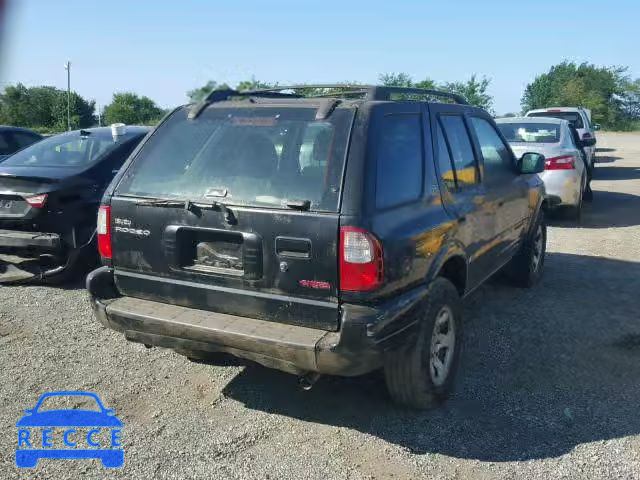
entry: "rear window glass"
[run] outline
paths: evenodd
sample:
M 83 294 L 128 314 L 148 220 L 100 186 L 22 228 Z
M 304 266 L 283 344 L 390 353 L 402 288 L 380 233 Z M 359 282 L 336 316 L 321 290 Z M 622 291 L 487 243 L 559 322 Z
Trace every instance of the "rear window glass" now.
M 11 145 L 10 143 L 9 134 L 7 133 L 0 133 L 0 155 L 7 155 L 11 154 L 13 150 Z
M 22 132 L 14 132 L 13 137 L 17 147 L 19 148 L 23 148 L 36 142 L 41 139 L 34 135 Z
M 526 115 L 529 117 L 548 117 L 561 119 L 566 120 L 577 128 L 580 129 L 585 128 L 581 115 L 577 112 L 537 112 Z
M 558 143 L 560 140 L 560 125 L 547 123 L 498 123 L 498 128 L 509 142 L 516 143 Z
M 315 120 L 316 108 L 271 107 L 208 108 L 195 120 L 187 120 L 188 108 L 180 109 L 165 122 L 147 142 L 139 153 L 117 189 L 117 194 L 144 197 L 189 199 L 193 201 L 221 201 L 227 204 L 285 208 L 288 201 L 310 200 L 312 210 L 337 211 L 345 155 L 353 111 L 339 108 L 326 120 Z
M 119 146 L 127 142 L 141 139 L 143 134 L 129 134 L 116 137 L 111 136 L 110 132 L 95 132 L 82 137 L 79 132 L 71 132 L 46 138 L 21 150 L 4 161 L 2 166 L 8 166 L 50 167 L 69 168 L 88 167 L 96 163 L 109 153 Z

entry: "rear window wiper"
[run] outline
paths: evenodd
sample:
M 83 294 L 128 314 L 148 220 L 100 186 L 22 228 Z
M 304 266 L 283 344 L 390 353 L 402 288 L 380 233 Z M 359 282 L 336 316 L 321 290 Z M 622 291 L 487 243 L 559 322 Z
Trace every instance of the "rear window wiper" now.
M 144 199 L 136 202 L 136 205 L 149 206 L 153 206 L 173 208 L 185 207 L 189 200 L 184 201 L 182 200 L 157 199 L 156 199 Z
M 229 224 L 234 224 L 236 220 L 234 213 L 223 203 L 218 201 L 208 202 L 195 202 L 189 199 L 183 200 L 161 199 L 143 199 L 136 202 L 136 205 L 172 208 L 182 208 L 185 210 L 196 213 L 198 209 L 218 209 L 224 213 L 225 221 Z

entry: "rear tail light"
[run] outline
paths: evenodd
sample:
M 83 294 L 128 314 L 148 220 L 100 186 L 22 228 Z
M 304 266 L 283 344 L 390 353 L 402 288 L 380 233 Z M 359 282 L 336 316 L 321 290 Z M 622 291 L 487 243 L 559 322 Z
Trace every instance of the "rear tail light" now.
M 103 205 L 99 209 L 98 213 L 97 226 L 98 250 L 101 257 L 108 259 L 112 258 L 111 228 L 111 207 Z
M 569 155 L 567 156 L 563 156 L 548 158 L 545 161 L 545 170 L 571 170 L 575 169 L 574 158 Z
M 47 198 L 47 194 L 39 194 L 41 195 L 37 195 L 23 198 L 25 199 L 25 200 L 31 207 L 36 208 L 43 208 L 46 202 Z
M 340 231 L 340 291 L 368 291 L 376 288 L 382 284 L 383 278 L 383 251 L 380 243 L 375 236 L 365 230 L 353 227 L 342 227 Z

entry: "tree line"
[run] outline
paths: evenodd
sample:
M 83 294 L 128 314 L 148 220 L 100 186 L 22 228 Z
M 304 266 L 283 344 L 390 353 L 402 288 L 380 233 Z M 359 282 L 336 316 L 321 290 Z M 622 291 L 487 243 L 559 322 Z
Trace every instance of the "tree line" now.
M 555 106 L 581 106 L 591 109 L 593 121 L 608 129 L 623 130 L 640 129 L 640 79 L 631 79 L 626 67 L 603 67 L 586 63 L 578 64 L 566 61 L 551 67 L 549 71 L 538 76 L 526 87 L 521 101 L 522 113 L 531 109 Z M 0 124 L 21 126 L 47 133 L 67 130 L 67 92 L 50 86 L 27 87 L 21 84 L 7 86 L 0 95 Z M 381 85 L 433 89 L 462 95 L 471 104 L 494 113 L 494 99 L 488 92 L 491 82 L 490 78 L 473 75 L 466 81 L 448 82 L 437 82 L 429 78 L 415 80 L 405 72 L 380 74 L 379 81 Z M 102 124 L 120 123 L 149 125 L 157 123 L 166 112 L 151 99 L 131 92 L 114 93 L 111 103 L 107 105 L 102 113 Z M 75 129 L 95 126 L 98 122 L 94 101 L 86 99 L 72 91 L 70 101 L 71 127 Z M 191 102 L 196 102 L 204 98 L 211 90 L 233 88 L 239 91 L 278 87 L 278 83 L 268 83 L 252 78 L 232 86 L 212 80 L 201 86 L 185 93 Z M 302 91 L 309 95 L 322 93 L 310 88 Z M 345 85 L 358 82 L 341 82 Z
M 68 104 L 68 95 L 67 91 L 48 86 L 27 87 L 21 83 L 7 86 L 0 95 L 0 124 L 24 127 L 43 133 L 55 133 L 67 130 L 68 126 L 67 108 Z M 114 93 L 111 103 L 104 108 L 101 116 L 102 124 L 120 123 L 146 125 L 157 123 L 166 112 L 148 97 L 128 92 Z M 70 124 L 72 129 L 86 128 L 98 125 L 98 119 L 95 102 L 84 98 L 76 92 L 72 91 L 69 98 Z

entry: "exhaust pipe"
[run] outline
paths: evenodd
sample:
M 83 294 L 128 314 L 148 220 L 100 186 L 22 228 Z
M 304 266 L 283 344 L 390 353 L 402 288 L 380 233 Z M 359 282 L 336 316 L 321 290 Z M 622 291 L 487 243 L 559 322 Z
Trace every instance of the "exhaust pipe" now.
M 301 389 L 305 391 L 311 390 L 320 377 L 320 374 L 316 372 L 310 372 L 300 377 L 299 378 L 298 383 Z

